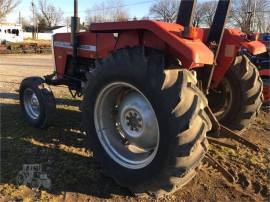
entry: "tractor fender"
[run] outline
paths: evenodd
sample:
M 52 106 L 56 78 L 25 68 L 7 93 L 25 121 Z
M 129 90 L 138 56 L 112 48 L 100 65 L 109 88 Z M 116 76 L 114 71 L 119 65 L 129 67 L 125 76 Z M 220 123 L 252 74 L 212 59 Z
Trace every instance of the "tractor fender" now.
M 184 27 L 180 25 L 174 23 L 170 23 L 160 22 L 148 20 L 144 20 L 140 21 L 120 22 L 96 23 L 92 24 L 90 28 L 91 32 L 100 34 L 105 33 L 119 33 L 119 38 L 116 43 L 116 48 L 123 48 L 129 46 L 142 45 L 149 46 L 152 48 L 162 49 L 162 51 L 167 52 L 174 55 L 179 58 L 183 66 L 188 69 L 194 67 L 202 66 L 205 64 L 213 64 L 214 60 L 214 55 L 210 49 L 199 39 L 190 39 L 182 37 L 182 32 L 184 31 Z

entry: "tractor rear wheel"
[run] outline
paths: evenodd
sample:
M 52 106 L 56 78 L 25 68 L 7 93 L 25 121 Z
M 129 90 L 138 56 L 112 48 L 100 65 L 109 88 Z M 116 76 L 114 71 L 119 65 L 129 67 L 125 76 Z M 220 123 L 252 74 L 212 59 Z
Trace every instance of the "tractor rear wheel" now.
M 136 194 L 148 192 L 158 197 L 166 195 L 176 190 L 191 180 L 194 176 L 207 149 L 206 133 L 211 129 L 212 125 L 204 110 L 208 103 L 202 92 L 196 86 L 197 81 L 193 74 L 186 70 L 165 70 L 165 57 L 160 51 L 140 47 L 121 49 L 111 54 L 105 59 L 96 62 L 96 69 L 88 75 L 88 84 L 85 90 L 82 108 L 83 118 L 83 126 L 87 134 L 87 139 L 90 147 L 101 164 L 106 174 L 111 177 L 121 186 L 127 187 Z
M 241 132 L 248 127 L 249 123 L 256 117 L 259 112 L 263 99 L 262 91 L 263 87 L 261 78 L 258 71 L 254 65 L 250 61 L 246 56 L 238 56 L 230 69 L 225 76 L 223 80 L 218 87 L 218 88 L 211 91 L 208 97 L 210 107 L 220 122 L 231 129 L 236 131 Z
M 20 89 L 20 103 L 23 114 L 28 123 L 32 126 L 38 128 L 45 128 L 49 126 L 54 121 L 54 117 L 56 109 L 56 104 L 54 96 L 51 90 L 45 87 L 45 80 L 39 77 L 30 77 L 25 79 L 21 82 Z

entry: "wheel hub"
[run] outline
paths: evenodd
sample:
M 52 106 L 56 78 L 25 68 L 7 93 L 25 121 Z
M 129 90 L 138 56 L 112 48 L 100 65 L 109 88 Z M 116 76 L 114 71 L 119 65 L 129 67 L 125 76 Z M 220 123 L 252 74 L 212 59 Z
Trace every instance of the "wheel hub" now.
M 98 136 L 102 146 L 110 157 L 119 164 L 125 167 L 133 169 L 138 169 L 146 166 L 152 161 L 157 151 L 159 143 L 159 131 L 158 122 L 154 111 L 150 103 L 144 95 L 136 87 L 124 82 L 115 82 L 106 86 L 98 95 L 95 105 L 95 114 L 94 112 L 95 125 Z
M 156 126 L 156 119 L 155 114 L 152 108 L 141 94 L 137 92 L 132 92 L 127 94 L 120 104 L 118 111 L 118 116 L 119 124 L 124 134 L 124 136 L 130 144 L 136 145 L 138 147 L 145 150 L 149 150 L 155 148 L 156 144 L 157 132 L 158 130 Z
M 132 109 L 131 109 L 127 111 L 125 115 L 125 124 L 126 126 L 129 130 L 129 132 L 133 132 L 133 131 L 137 132 L 137 134 L 142 131 L 143 127 L 142 117 L 141 116 L 136 110 Z
M 39 106 L 39 103 L 37 98 L 35 94 L 33 94 L 31 99 L 31 103 L 32 107 L 36 107 L 35 108 Z
M 229 81 L 225 78 L 222 81 L 219 86 L 216 90 L 211 92 L 209 98 L 208 96 L 209 104 L 211 108 L 218 120 L 220 120 L 226 116 L 229 112 L 231 109 L 233 101 L 233 94 L 231 85 Z
M 29 117 L 35 120 L 38 119 L 38 118 L 40 114 L 40 106 L 39 101 L 35 93 L 32 89 L 28 88 L 24 90 L 24 107 L 26 112 Z

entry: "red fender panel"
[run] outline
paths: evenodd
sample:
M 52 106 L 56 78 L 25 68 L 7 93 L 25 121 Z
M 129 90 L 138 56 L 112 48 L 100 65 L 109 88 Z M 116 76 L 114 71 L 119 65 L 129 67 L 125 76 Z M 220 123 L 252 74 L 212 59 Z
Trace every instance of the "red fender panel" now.
M 171 23 L 160 22 L 148 20 L 141 21 L 119 22 L 100 23 L 92 24 L 90 28 L 92 32 L 97 33 L 119 33 L 123 34 L 127 32 L 137 31 L 139 33 L 140 30 L 146 31 L 152 33 L 152 38 L 156 37 L 159 39 L 174 51 L 176 55 L 181 61 L 185 68 L 190 68 L 196 66 L 196 64 L 213 64 L 214 56 L 211 50 L 199 39 L 186 39 L 182 37 L 182 33 L 184 29 L 183 26 L 177 24 Z M 126 44 L 122 44 L 121 46 L 125 46 L 137 44 L 139 41 L 137 34 L 133 36 L 135 37 L 125 36 L 130 38 L 126 40 Z M 144 44 L 150 43 L 149 41 L 150 39 L 146 37 L 142 42 Z

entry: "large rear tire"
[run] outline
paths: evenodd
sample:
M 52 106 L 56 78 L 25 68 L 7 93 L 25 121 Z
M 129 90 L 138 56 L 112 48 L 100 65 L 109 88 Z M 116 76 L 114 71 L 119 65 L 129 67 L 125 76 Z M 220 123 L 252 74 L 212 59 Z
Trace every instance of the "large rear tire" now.
M 202 92 L 196 86 L 197 81 L 193 74 L 186 70 L 165 70 L 165 57 L 161 52 L 141 47 L 122 49 L 109 55 L 106 59 L 96 62 L 96 69 L 88 75 L 88 84 L 85 90 L 82 108 L 83 118 L 83 126 L 87 134 L 89 146 L 93 150 L 96 157 L 100 162 L 106 174 L 111 177 L 120 185 L 128 188 L 136 194 L 148 192 L 158 197 L 163 196 L 171 193 L 187 183 L 192 179 L 207 149 L 206 133 L 211 129 L 212 125 L 204 110 L 208 103 Z M 123 108 L 128 110 L 129 103 L 133 103 L 134 109 L 139 115 L 134 115 L 132 120 L 139 120 L 132 122 L 130 130 L 125 129 L 127 125 L 118 120 Z M 135 135 L 132 131 L 137 131 L 135 123 L 145 123 L 136 125 L 140 127 L 145 124 L 149 127 L 140 131 L 149 130 L 145 133 Z
M 241 132 L 248 127 L 249 123 L 251 123 L 258 114 L 263 100 L 263 93 L 262 95 L 263 85 L 259 73 L 257 69 L 250 61 L 246 56 L 238 56 L 234 63 L 225 76 L 223 80 L 220 84 L 217 89 L 211 91 L 208 99 L 210 107 L 220 122 L 231 129 L 236 131 Z

